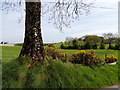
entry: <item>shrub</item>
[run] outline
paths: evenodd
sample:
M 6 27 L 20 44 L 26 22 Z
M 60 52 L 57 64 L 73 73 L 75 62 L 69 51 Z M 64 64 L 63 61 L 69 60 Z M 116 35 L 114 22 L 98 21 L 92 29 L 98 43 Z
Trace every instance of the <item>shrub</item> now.
M 115 44 L 114 50 L 115 49 L 116 50 L 120 50 L 120 44 Z
M 63 42 L 60 47 L 62 49 L 66 48 L 65 47 L 63 44 Z
M 16 44 L 14 45 L 16 46 L 23 46 L 23 43 L 18 43 Z
M 74 46 L 72 45 L 67 45 L 62 43 L 60 47 L 62 48 L 60 49 L 74 49 Z
M 80 49 L 85 49 L 84 45 L 82 45 L 81 44 Z
M 78 47 L 77 43 L 74 43 L 73 45 L 73 49 L 78 49 Z
M 62 51 L 64 50 L 60 50 L 55 47 L 47 47 L 45 48 L 46 58 L 47 56 L 49 60 L 49 57 L 51 59 L 55 59 L 63 61 L 67 61 L 68 59 L 69 54 L 64 52 Z
M 104 59 L 106 63 L 112 63 L 116 61 L 118 61 L 117 57 L 113 56 L 108 56 Z
M 75 52 L 75 54 L 73 54 L 73 58 L 72 62 L 78 64 L 82 64 L 90 66 L 94 65 L 99 66 L 101 63 L 102 65 L 102 60 L 100 60 L 94 52 L 95 51 L 81 51 L 79 52 Z
M 97 44 L 95 44 L 91 46 L 93 50 L 94 49 L 97 49 Z
M 48 47 L 55 47 L 53 42 L 52 44 L 48 44 Z
M 108 50 L 109 49 L 114 49 L 113 45 L 109 44 Z
M 101 42 L 99 49 L 105 49 L 105 45 L 102 43 Z
M 85 49 L 91 49 L 91 47 L 90 43 L 85 43 L 84 48 Z

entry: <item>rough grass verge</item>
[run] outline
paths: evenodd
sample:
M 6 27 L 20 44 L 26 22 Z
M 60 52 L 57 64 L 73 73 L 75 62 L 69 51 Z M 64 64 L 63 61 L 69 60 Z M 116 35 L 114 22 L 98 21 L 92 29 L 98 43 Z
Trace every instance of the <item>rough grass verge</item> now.
M 120 80 L 118 80 L 118 65 L 112 65 L 114 66 L 106 65 L 100 67 L 92 68 L 91 68 L 77 64 L 72 64 L 68 62 L 66 63 L 64 63 L 60 61 L 52 61 L 54 60 L 48 61 L 43 61 L 41 62 L 36 66 L 34 68 L 28 69 L 28 64 L 24 64 L 22 65 L 16 60 L 11 60 L 10 62 L 4 63 L 3 63 L 2 82 L 2 87 L 5 88 L 98 88 L 105 87 L 110 85 L 117 84 Z M 28 59 L 27 57 L 26 59 Z

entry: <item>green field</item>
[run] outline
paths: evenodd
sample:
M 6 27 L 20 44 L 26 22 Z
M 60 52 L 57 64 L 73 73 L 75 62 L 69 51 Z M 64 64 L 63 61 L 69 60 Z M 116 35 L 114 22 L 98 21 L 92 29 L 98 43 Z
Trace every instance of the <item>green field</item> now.
M 77 64 L 72 64 L 68 62 L 66 63 L 59 61 L 50 60 L 52 61 L 46 61 L 39 63 L 36 67 L 32 69 L 28 69 L 28 65 L 27 63 L 24 65 L 20 65 L 16 59 L 19 55 L 21 48 L 20 46 L 16 46 L 14 47 L 2 47 L 2 56 L 3 64 L 2 68 L 3 74 L 2 72 L 3 78 L 3 88 L 61 88 L 59 87 L 68 88 L 99 88 L 104 87 L 115 84 L 119 83 L 120 81 L 118 81 L 118 64 L 114 65 L 106 65 L 99 67 L 97 67 L 93 69 L 86 66 L 84 66 Z M 105 54 L 108 55 L 113 55 L 118 56 L 118 51 L 116 50 L 97 50 L 95 51 L 100 58 L 103 59 Z M 72 54 L 77 51 L 80 51 L 78 50 L 63 50 L 66 52 L 70 52 L 68 53 Z M 26 60 L 27 60 L 27 58 L 23 59 Z
M 16 46 L 12 47 L 3 46 L 2 49 L 2 56 L 3 64 L 5 62 L 9 62 L 11 60 L 16 59 L 19 55 L 21 48 L 20 46 Z
M 3 48 L 2 46 L 2 56 L 3 62 L 6 62 L 12 59 L 14 59 L 18 57 L 21 49 L 21 46 L 8 47 L 4 46 Z M 104 59 L 106 54 L 107 55 L 109 56 L 110 54 L 110 56 L 113 55 L 118 57 L 118 50 L 101 50 L 97 49 L 99 50 L 95 50 L 96 53 L 100 59 Z M 71 50 L 65 49 L 61 49 L 65 52 L 69 52 L 67 53 L 74 54 L 72 53 L 77 52 L 81 50 L 73 50 L 69 49 Z M 85 50 L 88 51 L 90 50 Z M 0 48 L 0 50 L 1 50 L 1 49 Z

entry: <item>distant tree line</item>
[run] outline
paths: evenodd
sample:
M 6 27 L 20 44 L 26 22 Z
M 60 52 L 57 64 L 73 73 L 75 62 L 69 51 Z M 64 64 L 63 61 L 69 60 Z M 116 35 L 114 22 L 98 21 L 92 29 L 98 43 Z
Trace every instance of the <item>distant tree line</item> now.
M 55 46 L 53 45 L 57 43 L 44 43 L 43 46 L 53 47 Z M 23 46 L 23 43 L 16 43 L 15 46 Z
M 120 50 L 120 39 L 117 34 L 108 33 L 104 33 L 104 34 L 101 35 L 103 36 L 91 35 L 86 35 L 80 38 L 77 38 L 67 37 L 65 42 L 61 44 L 61 49 L 111 49 Z

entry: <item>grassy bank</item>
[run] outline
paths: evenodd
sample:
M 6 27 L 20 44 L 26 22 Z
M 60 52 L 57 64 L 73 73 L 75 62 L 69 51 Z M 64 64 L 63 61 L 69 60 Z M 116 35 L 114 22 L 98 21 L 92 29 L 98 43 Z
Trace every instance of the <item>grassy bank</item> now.
M 3 88 L 47 88 L 69 88 L 98 88 L 107 86 L 115 84 L 119 83 L 118 82 L 118 65 L 112 65 L 114 66 L 106 65 L 98 68 L 92 69 L 88 67 L 80 65 L 68 63 L 63 63 L 59 61 L 46 61 L 39 63 L 36 67 L 32 69 L 28 69 L 28 65 L 20 65 L 17 60 L 11 60 L 10 62 L 3 64 Z

